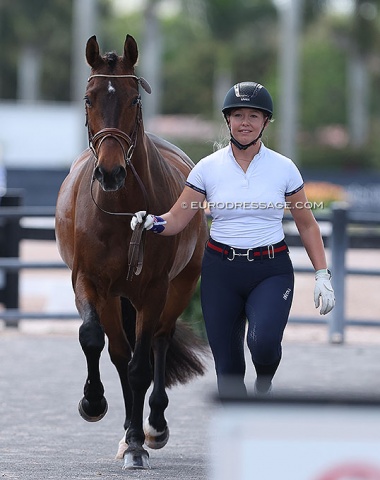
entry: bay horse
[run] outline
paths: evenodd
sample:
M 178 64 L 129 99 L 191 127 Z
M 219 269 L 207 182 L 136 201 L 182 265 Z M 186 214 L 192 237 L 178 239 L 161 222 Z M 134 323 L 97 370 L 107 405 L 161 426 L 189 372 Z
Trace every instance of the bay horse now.
M 113 52 L 101 56 L 96 36 L 89 38 L 86 47 L 86 58 L 91 70 L 84 99 L 89 140 L 89 146 L 73 163 L 59 191 L 56 207 L 56 238 L 60 255 L 71 271 L 76 306 L 82 321 L 79 331 L 79 340 L 87 362 L 87 377 L 84 387 L 84 395 L 79 404 L 80 415 L 87 421 L 96 422 L 106 414 L 107 406 L 100 374 L 99 361 L 107 336 L 109 354 L 120 378 L 125 407 L 124 436 L 119 445 L 118 458 L 124 458 L 123 469 L 150 468 L 149 455 L 142 445 L 155 449 L 162 448 L 168 441 L 169 431 L 164 412 L 169 403 L 166 388 L 178 383 L 185 383 L 205 371 L 203 359 L 204 347 L 191 331 L 177 320 L 190 301 L 200 274 L 201 261 L 208 231 L 204 212 L 198 212 L 185 230 L 176 236 L 166 237 L 147 232 L 141 238 L 131 239 L 130 217 L 135 211 L 144 210 L 158 214 L 169 210 L 180 194 L 193 163 L 181 150 L 165 140 L 144 131 L 139 86 L 150 92 L 149 83 L 134 73 L 139 51 L 135 39 L 127 34 L 122 57 Z M 154 382 L 149 401 L 149 417 L 143 423 L 143 411 L 147 390 Z

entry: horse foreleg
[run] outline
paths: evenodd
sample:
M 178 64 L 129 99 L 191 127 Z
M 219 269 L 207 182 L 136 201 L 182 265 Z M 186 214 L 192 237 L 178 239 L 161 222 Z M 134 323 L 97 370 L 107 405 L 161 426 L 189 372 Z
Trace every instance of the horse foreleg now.
M 130 424 L 132 411 L 133 398 L 129 380 L 128 366 L 131 359 L 131 342 L 133 346 L 135 342 L 135 309 L 129 304 L 127 299 L 124 299 L 120 302 L 119 298 L 115 297 L 108 300 L 107 307 L 103 312 L 102 316 L 102 320 L 109 343 L 109 354 L 112 362 L 116 368 L 120 379 L 123 395 L 125 410 L 124 432 L 126 432 Z M 125 441 L 125 433 L 119 444 L 116 459 L 123 459 L 125 451 L 128 449 L 128 445 Z
M 165 387 L 165 371 L 166 355 L 168 348 L 168 339 L 165 337 L 159 337 L 154 339 L 153 343 L 154 361 L 154 387 L 149 400 L 149 404 L 151 409 L 149 417 L 144 421 L 145 444 L 152 449 L 159 449 L 164 447 L 168 441 L 169 437 L 169 431 L 165 417 L 164 412 L 167 407 L 169 402 Z
M 125 439 L 128 447 L 124 455 L 124 469 L 149 468 L 149 454 L 143 447 L 145 436 L 142 423 L 144 402 L 146 393 L 152 381 L 152 375 L 150 359 L 151 343 L 151 334 L 147 332 L 138 336 L 134 353 L 131 361 L 129 365 L 129 379 L 133 395 L 133 402 L 130 426 L 127 430 Z
M 108 407 L 107 402 L 104 396 L 104 388 L 100 378 L 99 362 L 101 353 L 105 345 L 105 335 L 96 311 L 93 307 L 89 307 L 84 315 L 82 316 L 83 322 L 79 330 L 79 340 L 83 351 L 86 357 L 88 374 L 84 388 L 84 396 L 80 402 L 78 407 L 80 415 L 87 421 L 94 422 L 101 420 L 107 412 Z

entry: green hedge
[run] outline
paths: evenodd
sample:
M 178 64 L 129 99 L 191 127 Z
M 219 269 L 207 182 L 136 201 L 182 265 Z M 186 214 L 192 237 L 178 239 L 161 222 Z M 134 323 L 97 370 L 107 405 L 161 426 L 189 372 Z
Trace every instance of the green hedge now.
M 198 281 L 197 287 L 195 292 L 190 303 L 186 309 L 181 316 L 181 319 L 186 323 L 191 326 L 192 330 L 199 336 L 203 339 L 207 340 L 207 338 L 201 306 L 200 289 L 200 281 Z

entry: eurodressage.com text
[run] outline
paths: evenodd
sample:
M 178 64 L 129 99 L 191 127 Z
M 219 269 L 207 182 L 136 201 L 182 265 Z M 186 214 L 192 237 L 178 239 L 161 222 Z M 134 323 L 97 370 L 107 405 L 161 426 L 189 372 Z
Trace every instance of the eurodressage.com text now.
M 189 209 L 211 209 L 213 208 L 221 210 L 226 209 L 226 210 L 241 209 L 245 210 L 288 209 L 290 210 L 295 209 L 324 209 L 324 202 L 296 202 L 294 205 L 290 202 L 268 202 L 270 203 L 262 202 L 210 202 L 206 203 L 198 202 L 190 202 L 190 204 L 184 201 L 181 205 L 183 209 L 191 208 Z

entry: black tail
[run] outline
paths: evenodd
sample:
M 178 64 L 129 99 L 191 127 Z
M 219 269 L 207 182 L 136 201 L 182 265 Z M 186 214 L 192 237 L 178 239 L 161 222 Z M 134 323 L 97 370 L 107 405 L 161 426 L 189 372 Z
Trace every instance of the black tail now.
M 197 376 L 204 375 L 206 368 L 203 362 L 209 354 L 209 349 L 206 343 L 193 332 L 190 327 L 180 321 L 177 321 L 175 333 L 170 342 L 166 362 L 166 374 L 165 381 L 167 388 L 179 384 L 185 384 Z
M 165 382 L 166 387 L 171 387 L 177 384 L 185 384 L 197 376 L 204 375 L 206 368 L 203 361 L 209 356 L 210 352 L 206 342 L 196 335 L 192 329 L 186 324 L 178 320 L 176 324 L 175 332 L 173 336 L 170 340 L 166 361 Z M 128 299 L 121 297 L 123 325 L 130 345 L 133 351 L 135 346 L 136 311 Z M 154 357 L 152 352 L 151 359 L 154 363 Z

